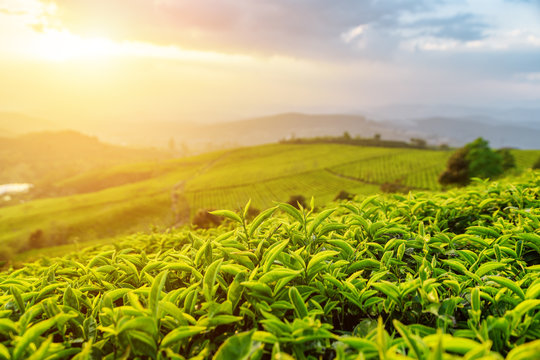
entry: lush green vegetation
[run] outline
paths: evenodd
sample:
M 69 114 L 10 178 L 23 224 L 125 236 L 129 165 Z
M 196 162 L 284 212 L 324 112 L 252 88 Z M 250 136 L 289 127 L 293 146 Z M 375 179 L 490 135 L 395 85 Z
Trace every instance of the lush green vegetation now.
M 124 358 L 223 359 L 293 358 L 383 359 L 534 359 L 540 351 L 540 174 L 529 172 L 525 177 L 506 183 L 479 183 L 472 187 L 441 193 L 374 196 L 321 209 L 297 209 L 283 203 L 266 210 L 251 221 L 246 221 L 247 208 L 240 212 L 218 211 L 214 213 L 230 221 L 218 229 L 194 231 L 184 228 L 172 232 L 132 236 L 108 246 L 86 249 L 57 260 L 47 258 L 19 269 L 0 273 L 0 359 Z
M 498 177 L 512 169 L 515 169 L 517 165 L 515 158 L 510 149 L 500 149 L 495 151 L 489 147 L 489 142 L 481 138 L 477 138 L 476 140 L 455 151 L 448 160 L 447 167 L 440 175 L 438 181 L 443 185 L 457 184 L 462 186 L 468 184 L 472 178 L 480 178 L 484 179 L 489 178 L 493 179 Z
M 438 174 L 444 169 L 444 165 L 451 153 L 447 151 L 431 151 L 410 149 L 405 151 L 390 151 L 379 154 L 369 158 L 359 160 L 332 168 L 331 170 L 339 174 L 349 177 L 355 178 L 368 183 L 381 184 L 387 182 L 400 181 L 405 185 L 415 189 L 428 189 L 435 190 L 440 188 L 437 179 Z
M 321 205 L 332 200 L 342 190 L 355 194 L 368 195 L 379 192 L 380 183 L 402 179 L 412 189 L 437 189 L 436 179 L 450 153 L 430 150 L 374 148 L 333 144 L 311 145 L 269 145 L 218 152 L 182 159 L 121 166 L 97 172 L 93 171 L 62 180 L 56 185 L 69 191 L 83 193 L 70 196 L 37 200 L 17 205 L 0 208 L 0 258 L 9 258 L 15 253 L 37 247 L 68 244 L 110 237 L 133 232 L 167 228 L 175 224 L 185 224 L 200 209 L 218 208 L 237 209 L 251 199 L 253 208 L 263 209 L 273 205 L 274 201 L 287 201 L 291 195 L 315 196 Z M 540 153 L 539 151 L 513 151 L 519 169 L 530 167 Z

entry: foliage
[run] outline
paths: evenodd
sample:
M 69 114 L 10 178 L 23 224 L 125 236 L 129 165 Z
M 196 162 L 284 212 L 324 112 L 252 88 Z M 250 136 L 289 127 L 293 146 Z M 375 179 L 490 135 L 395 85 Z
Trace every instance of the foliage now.
M 500 156 L 502 160 L 502 167 L 503 171 L 507 171 L 511 169 L 515 169 L 517 167 L 516 160 L 510 149 L 506 148 L 503 148 L 496 151 Z
M 439 182 L 443 185 L 455 184 L 463 186 L 469 183 L 471 178 L 494 178 L 502 174 L 504 170 L 515 166 L 515 160 L 509 150 L 505 149 L 496 152 L 491 149 L 487 141 L 481 138 L 479 138 L 474 141 L 457 150 L 449 159 L 446 168 L 439 177 Z
M 451 153 L 444 151 L 434 151 L 411 149 L 397 152 L 390 149 L 381 149 L 381 152 L 370 152 L 355 161 L 336 166 L 328 169 L 336 174 L 368 183 L 380 185 L 389 182 L 402 181 L 405 186 L 416 189 L 429 189 L 436 190 L 440 187 L 437 181 L 437 176 L 444 169 L 444 165 Z
M 481 138 L 479 138 L 474 141 L 466 145 L 465 148 L 467 149 L 466 158 L 468 162 L 469 177 L 489 178 L 493 178 L 503 173 L 503 164 L 501 155 L 491 149 L 487 141 Z
M 306 199 L 303 195 L 291 195 L 288 200 L 287 203 L 294 207 L 294 208 L 298 209 L 303 208 L 307 208 Z
M 412 193 L 407 196 L 373 196 L 313 213 L 313 206 L 299 210 L 284 202 L 262 212 L 253 221 L 246 221 L 249 205 L 238 213 L 222 210 L 213 213 L 230 221 L 219 228 L 192 232 L 183 228 L 171 233 L 132 236 L 109 247 L 89 249 L 56 260 L 48 259 L 0 274 L 0 358 L 11 359 L 116 359 L 207 359 L 389 359 L 534 359 L 540 349 L 540 177 L 533 173 L 511 183 L 479 183 L 473 187 L 437 194 Z
M 396 180 L 392 182 L 387 182 L 382 184 L 380 188 L 383 193 L 406 193 L 410 191 L 411 189 L 405 185 L 403 183 L 401 179 L 400 180 Z
M 454 152 L 447 162 L 447 167 L 441 174 L 438 181 L 443 185 L 456 184 L 463 186 L 469 183 L 470 179 L 469 166 L 469 162 L 467 159 L 467 148 L 461 148 Z
M 211 214 L 210 210 L 203 209 L 199 209 L 193 218 L 192 223 L 195 227 L 200 228 L 207 229 L 211 227 L 215 227 L 221 224 L 221 220 L 218 216 Z
M 334 201 L 345 200 L 352 200 L 354 199 L 354 195 L 344 190 L 342 190 L 334 197 Z
M 148 231 L 155 225 L 161 230 L 179 222 L 171 206 L 172 193 L 179 194 L 177 212 L 193 217 L 198 209 L 222 208 L 227 209 L 238 209 L 251 198 L 253 207 L 263 209 L 273 205 L 275 201 L 287 201 L 291 194 L 302 194 L 308 198 L 315 196 L 319 205 L 329 203 L 339 191 L 344 190 L 356 195 L 368 195 L 379 192 L 380 184 L 402 178 L 405 185 L 413 189 L 438 190 L 437 177 L 451 153 L 444 151 L 355 146 L 330 144 L 296 145 L 273 144 L 212 153 L 174 160 L 127 165 L 86 173 L 64 180 L 56 185 L 73 190 L 93 192 L 62 197 L 42 199 L 0 207 L 0 244 L 9 247 L 16 253 L 29 248 L 29 239 L 32 233 L 41 228 L 46 237 L 46 245 L 72 244 L 76 239 L 80 243 L 143 231 Z M 540 154 L 538 150 L 510 150 L 516 159 L 518 170 L 530 167 Z M 177 187 L 180 183 L 184 184 L 179 191 Z
M 383 147 L 390 148 L 417 148 L 421 149 L 428 148 L 427 140 L 419 138 L 412 138 L 409 142 L 397 140 L 392 140 L 382 139 L 381 134 L 376 133 L 372 138 L 366 138 L 358 135 L 353 138 L 349 132 L 345 131 L 341 136 L 321 136 L 309 138 L 300 138 L 292 136 L 288 139 L 279 140 L 281 144 L 345 144 L 357 146 Z
M 534 163 L 532 166 L 532 169 L 540 169 L 540 157 L 538 157 L 538 158 Z

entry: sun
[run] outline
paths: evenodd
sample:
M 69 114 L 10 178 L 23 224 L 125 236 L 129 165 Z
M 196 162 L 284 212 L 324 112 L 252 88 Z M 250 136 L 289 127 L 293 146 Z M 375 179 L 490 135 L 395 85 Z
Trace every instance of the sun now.
M 78 59 L 96 59 L 109 57 L 115 55 L 118 51 L 117 46 L 112 40 L 105 38 L 87 38 L 73 34 L 66 30 L 46 30 L 37 38 L 35 43 L 31 46 L 30 50 L 36 57 L 53 61 L 64 61 Z

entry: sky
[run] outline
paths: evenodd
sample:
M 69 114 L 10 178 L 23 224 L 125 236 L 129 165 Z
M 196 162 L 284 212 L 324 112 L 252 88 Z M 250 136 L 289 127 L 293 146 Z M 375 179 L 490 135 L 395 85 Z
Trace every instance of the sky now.
M 534 106 L 540 104 L 540 0 L 472 0 L 468 1 L 402 0 L 67 0 L 48 1 L 27 0 L 0 0 L 0 111 L 15 112 L 72 124 L 100 121 L 161 121 L 212 122 L 291 111 L 318 113 L 361 113 L 364 109 L 391 104 L 455 104 L 467 106 Z

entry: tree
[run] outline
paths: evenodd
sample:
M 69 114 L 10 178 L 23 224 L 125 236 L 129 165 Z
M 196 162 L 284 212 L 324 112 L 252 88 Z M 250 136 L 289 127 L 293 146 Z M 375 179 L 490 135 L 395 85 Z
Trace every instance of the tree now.
M 503 173 L 502 157 L 491 149 L 488 142 L 482 138 L 479 138 L 465 146 L 468 150 L 466 158 L 469 162 L 469 177 L 490 178 L 495 177 Z
M 445 185 L 456 184 L 462 186 L 468 184 L 471 178 L 475 177 L 484 178 L 493 178 L 503 173 L 503 156 L 491 149 L 488 142 L 481 138 L 479 138 L 474 141 L 457 150 L 448 160 L 447 167 L 439 177 L 439 183 Z
M 503 148 L 496 151 L 501 157 L 502 159 L 502 165 L 503 171 L 506 171 L 513 168 L 516 168 L 516 163 L 515 158 L 510 151 L 511 150 L 507 148 Z
M 306 200 L 304 196 L 302 195 L 291 195 L 288 200 L 287 203 L 298 209 L 300 208 L 300 206 L 304 208 L 307 208 Z
M 540 156 L 535 162 L 532 167 L 532 169 L 540 169 Z
M 456 184 L 462 186 L 466 185 L 469 181 L 469 162 L 466 158 L 467 152 L 467 148 L 459 148 L 456 152 L 452 154 L 447 163 L 447 168 L 440 175 L 438 180 L 440 184 L 445 185 Z

